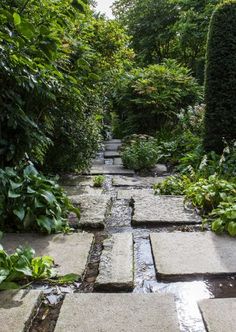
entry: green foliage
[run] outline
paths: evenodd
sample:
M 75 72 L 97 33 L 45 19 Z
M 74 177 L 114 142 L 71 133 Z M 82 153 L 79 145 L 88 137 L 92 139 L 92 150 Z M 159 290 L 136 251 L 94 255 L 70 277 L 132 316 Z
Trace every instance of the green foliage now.
M 93 179 L 93 186 L 96 187 L 102 187 L 105 181 L 105 176 L 101 175 L 97 175 L 99 176 L 95 176 Z
M 143 138 L 145 139 L 139 138 L 141 139 L 136 139 L 125 146 L 121 153 L 121 156 L 124 167 L 135 170 L 136 171 L 144 170 L 148 170 L 152 169 L 155 165 L 157 161 L 157 148 L 156 144 L 157 144 L 156 140 L 152 138 L 153 139 L 147 138 L 149 139 Z
M 209 217 L 213 219 L 211 227 L 212 227 L 212 230 L 218 233 L 223 233 L 221 232 L 226 231 L 232 236 L 236 236 L 236 196 L 228 196 L 224 201 L 219 204 L 217 208 L 212 211 Z
M 153 187 L 154 191 L 155 189 L 155 194 L 166 195 L 184 195 L 186 188 L 188 188 L 192 183 L 190 178 L 184 175 L 176 175 L 174 176 L 170 176 L 160 183 L 155 184 Z
M 191 68 L 196 77 L 202 82 L 204 74 L 204 62 L 208 27 L 212 13 L 215 7 L 221 0 L 126 0 L 117 0 L 112 7 L 116 16 L 127 28 L 128 33 L 132 36 L 132 45 L 137 55 L 137 62 L 146 65 L 153 63 L 160 63 L 166 58 L 170 58 L 175 59 L 187 66 Z
M 103 111 L 109 106 L 107 95 L 117 72 L 128 65 L 133 56 L 128 47 L 128 39 L 123 30 L 117 22 L 108 22 L 101 18 L 94 18 L 87 2 L 82 0 L 74 1 L 69 0 L 57 1 L 48 0 L 18 1 L 12 1 L 2 0 L 0 7 L 0 120 L 0 167 L 15 165 L 23 156 L 26 151 L 33 161 L 44 163 L 46 153 L 46 165 L 49 170 L 61 171 L 87 168 L 100 140 L 100 130 Z
M 30 162 L 25 162 L 14 168 L 0 169 L 0 224 L 1 230 L 12 230 L 16 231 L 21 230 L 28 230 L 37 231 L 45 233 L 49 233 L 59 232 L 67 229 L 68 227 L 67 218 L 70 211 L 75 212 L 79 217 L 79 210 L 73 207 L 66 195 L 56 182 L 47 178 L 38 172 Z
M 134 69 L 130 72 L 123 75 L 118 82 L 114 97 L 114 106 L 121 121 L 121 128 L 124 135 L 129 135 L 135 133 L 145 133 L 152 134 L 167 124 L 173 127 L 177 120 L 177 115 L 181 109 L 190 105 L 194 105 L 197 101 L 201 100 L 201 94 L 202 90 L 193 77 L 189 73 L 188 69 L 177 64 L 176 62 L 169 60 L 160 65 L 154 65 L 143 68 Z
M 201 210 L 204 214 L 210 212 L 219 205 L 222 201 L 226 200 L 228 196 L 236 196 L 236 183 L 225 181 L 227 180 L 220 179 L 215 175 L 208 178 L 201 178 L 186 189 L 185 193 L 186 197 L 186 200 L 190 201 L 193 205 Z
M 25 248 L 21 247 L 17 248 L 15 252 L 9 256 L 6 252 L 0 244 L 0 290 L 3 290 L 17 288 L 20 286 L 15 282 L 24 281 L 44 279 L 55 277 L 55 272 L 53 268 L 53 259 L 48 256 L 38 257 L 34 257 L 36 252 L 31 248 Z
M 236 139 L 236 96 L 235 92 L 236 80 L 236 46 L 235 42 L 236 34 L 236 27 L 235 23 L 236 15 L 236 1 L 227 1 L 218 7 L 215 11 L 212 18 L 209 31 L 207 53 L 206 77 L 205 86 L 206 113 L 205 120 L 205 135 L 204 146 L 207 151 L 213 150 L 218 153 L 221 153 L 224 147 L 224 140 L 229 141 Z

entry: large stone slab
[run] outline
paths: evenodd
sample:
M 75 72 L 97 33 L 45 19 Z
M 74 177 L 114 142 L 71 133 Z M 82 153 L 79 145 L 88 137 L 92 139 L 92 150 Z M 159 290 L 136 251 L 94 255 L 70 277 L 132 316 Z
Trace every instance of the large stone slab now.
M 110 238 L 105 240 L 103 244 L 104 249 L 103 250 L 101 257 L 99 269 L 99 274 L 96 280 L 95 288 L 105 290 L 132 290 L 134 285 L 133 276 L 133 240 L 132 233 L 123 233 L 119 234 L 113 234 Z
M 135 197 L 134 209 L 134 213 L 132 221 L 133 225 L 146 225 L 144 224 L 153 225 L 179 224 L 190 224 L 201 223 L 201 218 L 196 214 L 194 210 L 187 210 L 184 206 L 184 198 L 175 196 L 153 196 L 151 197 L 140 197 L 142 198 Z
M 117 176 L 113 176 L 113 186 L 118 187 L 152 187 L 154 184 L 162 182 L 165 178 L 166 177 L 140 177 L 136 176 L 134 177 L 123 176 L 119 176 L 115 175 Z
M 48 236 L 36 234 L 30 234 L 5 234 L 3 240 L 2 238 L 1 243 L 5 249 L 9 252 L 13 252 L 19 245 L 24 246 L 28 246 L 33 247 L 36 252 L 36 255 L 39 256 L 45 255 L 52 256 L 56 265 L 56 269 L 59 275 L 63 275 L 73 273 L 77 274 L 82 276 L 85 270 L 87 264 L 87 260 L 89 255 L 91 246 L 93 242 L 93 235 L 88 233 L 76 233 L 68 235 L 59 234 L 57 235 Z
M 143 198 L 150 197 L 152 198 L 154 194 L 154 190 L 152 189 L 126 189 L 122 190 L 118 190 L 117 197 L 118 200 L 125 199 L 129 200 L 138 198 L 139 199 Z
M 214 299 L 204 300 L 199 303 L 199 306 L 208 332 L 234 332 L 236 329 L 236 298 L 223 298 L 221 299 Z
M 114 165 L 118 165 L 119 166 L 123 165 L 122 159 L 120 158 L 116 158 L 112 159 L 114 160 Z
M 7 291 L 1 292 L 0 299 L 0 325 L 1 323 L 0 332 L 25 332 L 30 325 L 31 322 L 35 315 L 36 311 L 40 304 L 41 298 L 41 292 L 36 290 L 32 291 L 24 290 L 18 291 Z
M 152 233 L 150 236 L 157 274 L 158 274 L 164 277 L 174 277 L 204 275 L 214 275 L 236 274 L 236 243 L 235 239 L 228 236 L 218 236 L 211 232 L 197 232 L 183 233 L 179 232 L 169 233 L 164 232 L 162 233 Z
M 86 195 L 70 196 L 71 201 L 76 205 L 79 205 L 81 210 L 81 217 L 79 222 L 79 226 L 81 227 L 96 228 L 104 228 L 105 224 L 106 215 L 107 215 L 111 202 L 111 197 L 108 195 L 92 195 L 84 194 Z
M 90 174 L 93 175 L 107 175 L 131 175 L 131 176 L 135 174 L 136 173 L 132 170 L 125 169 L 123 166 L 113 165 L 102 165 L 100 166 L 92 167 L 90 171 Z
M 55 330 L 55 332 L 62 332 L 66 331 L 75 332 L 151 332 L 176 332 L 180 331 L 178 324 L 176 309 L 173 295 L 143 294 L 74 294 L 67 295 L 62 306 Z
M 117 150 L 121 147 L 121 143 L 106 143 L 105 146 L 106 151 L 119 151 Z
M 84 186 L 91 185 L 93 184 L 93 180 L 91 176 L 72 175 L 71 175 L 67 175 L 60 178 L 59 183 L 64 187 L 77 186 Z
M 119 139 L 112 139 L 110 140 L 105 142 L 105 144 L 120 144 L 123 142 Z
M 105 151 L 104 153 L 104 157 L 107 158 L 118 158 L 120 155 L 121 154 L 117 151 Z

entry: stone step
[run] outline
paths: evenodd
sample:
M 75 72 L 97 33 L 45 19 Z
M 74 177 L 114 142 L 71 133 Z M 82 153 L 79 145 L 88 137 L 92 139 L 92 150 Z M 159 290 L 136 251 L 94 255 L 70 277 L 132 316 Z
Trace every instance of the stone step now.
M 117 151 L 105 151 L 104 154 L 104 158 L 116 158 L 120 157 L 120 153 Z
M 56 325 L 55 332 L 63 332 L 67 331 L 74 332 L 135 332 L 176 332 L 180 331 L 178 324 L 175 302 L 173 295 L 143 294 L 72 294 L 66 296 Z
M 95 289 L 113 291 L 111 290 L 127 291 L 132 290 L 134 285 L 133 268 L 133 238 L 132 233 L 122 233 L 120 234 L 113 234 L 110 238 L 105 240 L 103 244 L 104 248 L 101 257 L 99 269 L 99 274 L 96 280 Z
M 196 214 L 194 210 L 187 210 L 184 206 L 184 198 L 179 196 L 154 196 L 140 197 L 142 198 L 135 197 L 134 210 L 134 214 L 131 222 L 135 225 L 162 225 L 164 226 L 170 224 L 192 224 L 201 223 L 201 218 Z
M 148 197 L 151 197 L 151 199 L 154 195 L 154 190 L 152 189 L 148 189 L 142 188 L 144 189 L 130 189 L 118 190 L 117 197 L 118 200 L 124 199 L 131 200 L 131 199 L 135 200 L 136 198 L 140 199 Z
M 1 241 L 1 243 L 6 250 L 11 253 L 19 246 L 28 246 L 33 247 L 36 252 L 37 256 L 47 255 L 48 256 L 52 256 L 56 265 L 56 269 L 59 275 L 64 275 L 72 273 L 77 274 L 81 276 L 83 275 L 87 264 L 87 260 L 89 255 L 91 246 L 93 242 L 93 235 L 88 233 L 76 233 L 68 235 L 59 234 L 55 235 L 48 236 L 36 234 L 31 234 L 27 233 L 25 234 L 4 234 L 4 237 Z
M 119 166 L 123 165 L 122 159 L 120 158 L 114 158 L 114 165 L 118 165 Z
M 29 327 L 35 315 L 37 310 L 40 305 L 42 294 L 40 291 L 32 290 L 19 290 L 15 291 L 7 291 L 1 292 L 0 299 L 0 321 L 1 325 L 0 330 L 2 332 L 25 332 Z
M 234 332 L 236 329 L 236 298 L 222 298 L 218 299 L 214 299 L 204 300 L 199 303 L 199 305 L 206 327 L 208 332 Z
M 112 144 L 110 143 L 106 143 L 105 146 L 105 150 L 108 151 L 119 151 L 117 150 L 121 147 L 121 143 L 112 143 Z
M 123 166 L 111 165 L 102 165 L 100 166 L 92 167 L 90 171 L 90 175 L 128 175 L 132 176 L 136 173 L 132 170 L 129 170 L 124 168 Z
M 157 275 L 163 277 L 176 279 L 186 277 L 197 278 L 195 277 L 205 275 L 212 276 L 236 274 L 236 243 L 235 239 L 228 236 L 219 236 L 211 232 L 192 232 L 188 233 L 180 232 L 167 233 L 166 231 L 161 233 L 153 233 L 150 235 L 151 243 Z
M 136 188 L 143 187 L 152 187 L 154 184 L 163 182 L 165 178 L 166 177 L 137 177 L 139 176 L 132 177 L 115 175 L 114 177 L 113 175 L 113 186 L 118 187 L 138 187 Z
M 111 196 L 107 195 L 95 195 L 83 194 L 85 195 L 69 196 L 72 203 L 79 206 L 81 210 L 81 213 L 79 222 L 79 226 L 83 228 L 104 228 L 105 226 L 106 217 L 109 211 L 112 202 L 111 200 Z
M 118 139 L 112 139 L 107 141 L 103 142 L 106 144 L 122 144 L 122 140 Z

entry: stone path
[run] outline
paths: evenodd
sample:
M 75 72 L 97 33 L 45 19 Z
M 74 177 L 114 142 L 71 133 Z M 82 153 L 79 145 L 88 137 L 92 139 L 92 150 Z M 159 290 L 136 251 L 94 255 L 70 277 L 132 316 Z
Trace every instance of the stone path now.
M 48 285 L 43 282 L 33 286 L 29 293 L 16 292 L 0 293 L 0 331 L 21 332 L 32 323 L 29 332 L 81 332 L 122 332 L 157 332 L 207 332 L 235 332 L 236 270 L 236 241 L 228 236 L 220 237 L 210 232 L 201 232 L 200 224 L 201 220 L 196 212 L 184 206 L 183 198 L 171 196 L 154 196 L 152 185 L 163 180 L 167 174 L 165 165 L 156 165 L 156 177 L 142 177 L 123 167 L 119 155 L 121 140 L 111 140 L 106 143 L 103 150 L 95 160 L 89 174 L 83 176 L 75 175 L 67 175 L 60 180 L 62 184 L 73 202 L 81 207 L 81 218 L 79 222 L 72 214 L 69 222 L 79 231 L 69 235 L 41 236 L 30 234 L 23 235 L 11 234 L 4 235 L 3 246 L 10 252 L 18 245 L 29 244 L 35 248 L 37 255 L 50 255 L 54 257 L 57 270 L 59 274 L 75 273 L 81 275 L 81 282 L 70 285 Z M 104 174 L 106 179 L 102 188 L 93 188 L 94 175 Z M 41 306 L 37 318 L 33 319 L 37 309 L 41 303 L 41 296 L 50 307 Z M 58 301 L 60 306 L 52 305 L 51 298 Z M 81 228 L 86 228 L 86 232 L 82 232 Z M 221 296 L 221 300 L 213 298 Z

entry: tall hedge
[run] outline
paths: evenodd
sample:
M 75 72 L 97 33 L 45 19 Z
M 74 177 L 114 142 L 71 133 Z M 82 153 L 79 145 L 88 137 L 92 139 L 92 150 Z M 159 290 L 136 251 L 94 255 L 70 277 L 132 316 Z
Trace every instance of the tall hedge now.
M 224 146 L 223 140 L 230 141 L 236 139 L 236 1 L 229 1 L 218 6 L 213 14 L 210 25 L 208 38 L 206 71 L 205 86 L 206 113 L 205 120 L 205 135 L 204 144 L 207 151 L 213 150 L 220 153 Z

